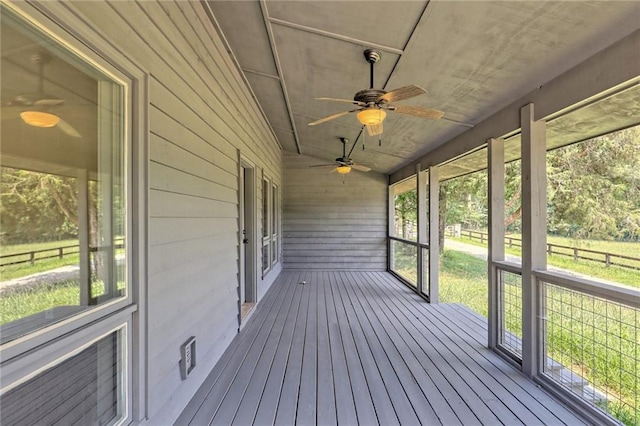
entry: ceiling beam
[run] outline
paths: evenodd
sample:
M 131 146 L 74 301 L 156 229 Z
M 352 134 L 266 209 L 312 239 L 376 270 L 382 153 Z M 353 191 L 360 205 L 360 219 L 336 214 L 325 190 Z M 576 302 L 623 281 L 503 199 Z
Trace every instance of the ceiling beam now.
M 243 67 L 242 70 L 243 72 L 260 76 L 280 81 L 280 77 L 278 76 L 247 68 Z
M 390 183 L 398 182 L 415 174 L 415 166 L 418 162 L 424 168 L 440 164 L 450 159 L 464 154 L 486 143 L 488 139 L 502 137 L 520 128 L 519 113 L 522 106 L 532 102 L 535 106 L 536 120 L 545 119 L 558 116 L 593 102 L 594 98 L 602 98 L 620 90 L 622 86 L 631 86 L 640 81 L 640 29 L 632 33 L 606 48 L 569 70 L 527 94 L 481 122 L 474 127 L 443 144 L 425 155 L 406 164 L 390 175 Z
M 295 123 L 287 89 L 283 76 L 280 60 L 278 55 L 273 29 L 271 25 L 267 7 L 265 0 L 260 0 L 260 7 L 268 36 L 269 42 L 281 87 L 283 92 L 283 95 L 291 125 L 293 132 L 298 154 L 302 154 L 299 137 Z
M 377 49 L 383 51 L 396 54 L 397 55 L 401 55 L 405 52 L 403 50 L 371 42 L 350 37 L 344 35 L 322 30 L 315 28 L 271 17 L 269 19 L 270 23 L 294 29 L 339 40 L 369 48 Z

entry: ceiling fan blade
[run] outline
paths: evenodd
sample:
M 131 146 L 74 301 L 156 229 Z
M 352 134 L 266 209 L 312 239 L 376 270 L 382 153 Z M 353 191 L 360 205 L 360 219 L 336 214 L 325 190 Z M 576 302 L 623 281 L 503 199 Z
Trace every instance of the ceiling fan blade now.
M 379 135 L 383 133 L 383 125 L 384 124 L 381 123 L 374 125 L 366 125 L 366 126 L 369 136 L 374 136 Z
M 390 103 L 411 98 L 427 93 L 424 89 L 418 86 L 412 85 L 408 85 L 388 92 L 378 98 L 377 102 L 383 101 L 387 103 Z
M 321 97 L 317 98 L 314 99 L 318 100 L 321 100 L 339 102 L 354 104 L 360 106 L 365 106 L 367 105 L 363 102 L 358 101 L 354 100 L 344 99 L 325 97 Z
M 396 105 L 398 106 L 393 106 L 392 110 L 398 113 L 422 118 L 435 120 L 439 119 L 444 116 L 444 112 L 438 110 L 425 108 L 417 106 L 403 105 Z
M 351 167 L 356 170 L 358 170 L 364 172 L 368 172 L 372 169 L 371 168 L 363 165 L 357 164 L 352 164 Z
M 308 167 L 310 168 L 323 167 L 327 167 L 332 166 L 330 167 L 335 167 L 335 163 L 330 163 L 332 164 L 327 164 L 313 165 Z
M 77 138 L 81 138 L 82 136 L 76 129 L 67 122 L 61 119 L 60 120 L 57 125 L 57 126 L 61 131 L 69 136 Z
M 343 112 L 326 117 L 323 118 L 307 124 L 311 126 L 323 123 L 340 117 L 359 110 L 360 109 L 354 109 L 356 110 L 352 110 Z
M 55 98 L 49 97 L 51 98 L 42 98 L 37 100 L 33 102 L 33 106 L 34 105 L 42 107 L 48 107 L 61 105 L 65 103 L 64 99 Z

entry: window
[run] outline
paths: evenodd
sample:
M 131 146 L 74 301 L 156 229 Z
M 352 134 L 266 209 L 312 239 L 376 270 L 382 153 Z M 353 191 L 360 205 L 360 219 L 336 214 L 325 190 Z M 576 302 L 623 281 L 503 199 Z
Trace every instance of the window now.
M 271 267 L 277 263 L 279 259 L 279 221 L 278 186 L 272 183 L 272 180 L 263 175 L 262 194 L 263 194 L 262 225 L 263 230 L 262 263 L 263 275 L 271 269 Z
M 132 416 L 126 396 L 131 394 L 128 363 L 133 357 L 127 350 L 132 335 L 124 331 L 132 322 L 133 305 L 128 249 L 132 235 L 130 165 L 132 146 L 128 133 L 132 80 L 49 21 L 37 24 L 48 27 L 46 32 L 26 22 L 12 5 L 0 4 L 2 111 L 0 158 L 1 214 L 0 219 L 0 354 L 3 381 L 0 387 L 1 414 L 0 423 L 15 424 L 50 423 L 48 415 L 54 415 L 64 423 L 115 423 Z M 67 406 L 75 408 L 63 418 L 58 415 Z M 20 4 L 22 10 L 32 10 L 30 5 Z
M 123 388 L 122 378 L 123 361 L 122 330 L 118 330 L 102 338 L 75 354 L 38 374 L 34 377 L 4 392 L 0 398 L 3 409 L 0 413 L 0 422 L 8 424 L 110 424 L 123 414 L 123 399 L 118 396 L 119 389 Z M 29 395 L 29 404 L 25 403 L 24 395 Z
M 271 265 L 275 264 L 278 260 L 278 189 L 276 185 L 272 185 L 272 224 L 271 231 L 272 237 L 271 246 Z
M 2 187 L 2 257 L 1 261 L 3 288 L 0 297 L 2 308 L 1 342 L 5 343 L 61 320 L 126 295 L 125 264 L 125 211 L 126 207 L 123 120 L 124 87 L 96 69 L 54 46 L 11 16 L 3 14 L 2 98 L 10 100 L 13 108 L 6 113 L 15 115 L 2 122 L 2 137 L 0 179 Z M 37 102 L 47 103 L 48 107 L 38 107 Z M 24 46 L 18 50 L 10 46 Z
M 262 233 L 263 237 L 262 256 L 262 265 L 263 275 L 270 270 L 271 265 L 270 261 L 271 237 L 270 228 L 271 224 L 270 217 L 271 213 L 270 202 L 270 191 L 271 185 L 269 180 L 265 177 L 263 177 L 262 192 Z

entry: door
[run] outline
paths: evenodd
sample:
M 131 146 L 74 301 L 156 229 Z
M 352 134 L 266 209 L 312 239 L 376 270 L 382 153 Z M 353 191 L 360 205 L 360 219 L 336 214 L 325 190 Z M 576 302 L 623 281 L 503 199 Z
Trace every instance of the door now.
M 254 169 L 242 161 L 240 170 L 239 195 L 239 296 L 239 323 L 242 324 L 242 320 L 246 317 L 255 305 L 256 299 L 255 282 L 256 284 L 255 267 L 255 217 L 254 213 L 255 207 L 255 176 Z

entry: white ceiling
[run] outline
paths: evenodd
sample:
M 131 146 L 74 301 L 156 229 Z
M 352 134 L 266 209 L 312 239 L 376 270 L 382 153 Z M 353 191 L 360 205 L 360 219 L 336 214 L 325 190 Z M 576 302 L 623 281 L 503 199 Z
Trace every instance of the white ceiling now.
M 382 173 L 391 173 L 410 161 L 430 151 L 609 45 L 640 28 L 640 2 L 632 1 L 368 1 L 209 1 L 217 21 L 285 151 L 331 160 L 340 155 L 340 136 L 354 141 L 362 131 L 353 114 L 313 127 L 306 125 L 316 119 L 350 109 L 350 105 L 316 100 L 320 96 L 351 99 L 355 93 L 369 86 L 369 66 L 362 55 L 365 48 L 375 48 L 382 52 L 382 59 L 375 65 L 375 88 L 389 90 L 412 83 L 425 88 L 429 93 L 402 103 L 444 110 L 444 119 L 433 121 L 390 113 L 384 123 L 385 129 L 380 147 L 377 139 L 366 139 L 364 152 L 359 141 L 352 158 Z

